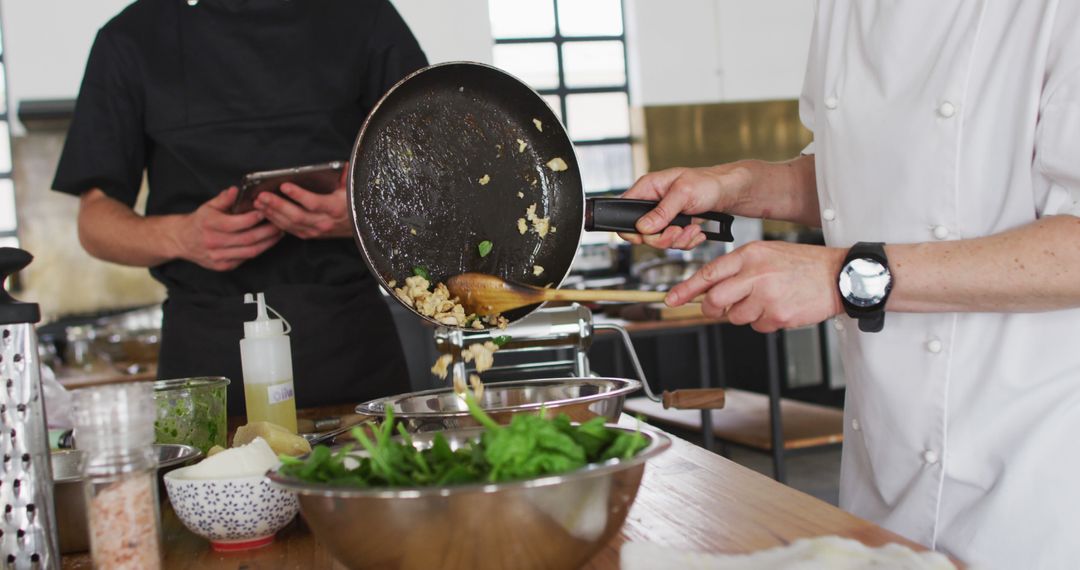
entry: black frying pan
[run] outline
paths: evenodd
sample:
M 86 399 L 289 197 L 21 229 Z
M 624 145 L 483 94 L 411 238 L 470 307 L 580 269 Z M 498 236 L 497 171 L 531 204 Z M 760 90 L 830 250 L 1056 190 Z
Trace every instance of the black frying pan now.
M 585 198 L 573 146 L 561 123 L 540 96 L 520 80 L 493 67 L 477 63 L 457 62 L 431 66 L 413 73 L 391 88 L 370 112 L 358 136 L 350 162 L 349 197 L 356 239 L 370 270 L 385 287 L 392 279 L 400 284 L 421 266 L 436 284 L 465 271 L 486 273 L 529 285 L 558 287 L 569 272 L 583 229 L 634 232 L 634 224 L 654 203 L 608 198 Z M 531 229 L 522 236 L 516 223 L 534 203 L 538 217 L 548 217 L 552 228 L 543 239 Z M 732 242 L 729 215 L 710 214 L 722 227 L 708 238 Z M 514 310 L 504 315 L 512 322 L 534 311 L 539 305 Z M 569 168 L 554 172 L 545 164 L 560 157 Z M 494 245 L 488 255 L 481 256 L 477 246 L 485 240 Z M 690 217 L 680 216 L 675 225 L 692 224 Z M 534 274 L 534 265 L 544 268 L 540 275 Z

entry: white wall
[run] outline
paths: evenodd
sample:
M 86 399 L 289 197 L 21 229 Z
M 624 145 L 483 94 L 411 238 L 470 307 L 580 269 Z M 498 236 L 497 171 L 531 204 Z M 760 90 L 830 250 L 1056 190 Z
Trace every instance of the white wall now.
M 6 63 L 12 115 L 22 99 L 71 99 L 77 95 L 88 53 L 97 30 L 113 16 L 129 4 L 131 0 L 0 0 L 3 22 L 4 59 Z M 473 60 L 491 63 L 492 41 L 486 0 L 392 0 L 412 29 L 430 61 Z M 22 132 L 21 126 L 16 125 L 17 134 Z
M 74 98 L 79 86 L 88 53 L 97 29 L 113 16 L 129 4 L 131 0 L 0 0 L 0 9 L 3 20 L 3 42 L 12 117 L 22 99 L 63 99 Z
M 814 16 L 812 0 L 722 0 L 717 10 L 718 32 L 721 67 L 722 96 L 723 100 L 759 100 L 797 98 L 801 92 Z
M 477 61 L 490 64 L 493 60 L 492 53 L 493 41 L 490 24 L 487 0 L 391 0 L 409 25 L 431 63 L 451 61 Z
M 808 50 L 813 14 L 813 3 L 808 0 L 625 0 L 633 105 L 659 105 L 795 98 L 800 92 Z

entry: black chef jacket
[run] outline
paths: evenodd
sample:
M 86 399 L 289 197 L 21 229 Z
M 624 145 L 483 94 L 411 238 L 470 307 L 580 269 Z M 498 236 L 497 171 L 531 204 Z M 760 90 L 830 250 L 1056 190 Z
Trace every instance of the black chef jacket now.
M 100 29 L 89 57 L 74 116 L 52 187 L 75 196 L 96 187 L 111 197 L 133 207 L 145 170 L 149 185 L 146 215 L 189 213 L 227 187 L 234 185 L 248 172 L 347 159 L 362 122 L 377 99 L 400 78 L 427 64 L 424 55 L 404 21 L 387 0 L 201 0 L 192 6 L 185 0 L 138 0 Z M 294 327 L 291 334 L 297 399 L 300 406 L 356 401 L 407 390 L 407 375 L 399 341 L 387 309 L 351 238 L 301 240 L 289 234 L 271 249 L 231 271 L 216 272 L 179 259 L 151 268 L 151 274 L 168 288 L 159 376 L 226 375 L 233 381 L 229 391 L 229 413 L 243 412 L 239 346 L 243 322 L 254 317 L 253 308 L 242 304 L 242 293 L 261 291 Z

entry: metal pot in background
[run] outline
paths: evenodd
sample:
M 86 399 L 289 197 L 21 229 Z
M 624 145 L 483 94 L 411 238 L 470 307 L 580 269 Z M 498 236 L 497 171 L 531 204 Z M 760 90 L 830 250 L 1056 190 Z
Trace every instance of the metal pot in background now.
M 144 372 L 156 365 L 160 347 L 162 309 L 160 305 L 152 305 L 102 318 L 95 323 L 99 350 L 105 353 L 114 366 L 130 374 Z
M 631 268 L 631 274 L 639 289 L 664 291 L 689 278 L 707 262 L 730 251 L 730 244 L 705 243 L 691 251 L 673 250 L 664 250 L 638 260 Z
M 665 257 L 642 262 L 633 267 L 632 274 L 636 280 L 640 289 L 649 290 L 665 291 L 690 277 L 705 263 L 701 260 Z

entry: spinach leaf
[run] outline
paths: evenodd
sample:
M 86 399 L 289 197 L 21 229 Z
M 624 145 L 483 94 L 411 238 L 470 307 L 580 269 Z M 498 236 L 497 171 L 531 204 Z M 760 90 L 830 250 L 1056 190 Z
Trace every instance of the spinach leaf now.
M 598 417 L 575 426 L 564 413 L 548 419 L 542 409 L 539 415 L 516 414 L 507 425 L 500 425 L 483 410 L 471 395 L 466 395 L 466 403 L 471 415 L 485 428 L 479 440 L 454 449 L 440 432 L 435 435 L 429 448 L 420 451 L 401 423 L 396 425 L 397 439 L 393 413 L 388 408 L 385 420 L 379 425 L 371 425 L 371 436 L 361 427 L 353 428 L 352 435 L 368 456 L 356 456 L 352 446 L 344 446 L 335 452 L 322 445 L 316 446 L 305 459 L 282 456 L 281 474 L 309 482 L 352 487 L 390 487 L 439 486 L 515 480 L 569 472 L 594 462 L 630 458 L 646 446 L 647 440 L 639 433 L 616 432 L 605 427 L 603 418 Z

